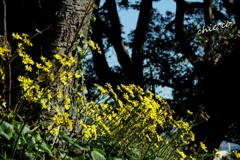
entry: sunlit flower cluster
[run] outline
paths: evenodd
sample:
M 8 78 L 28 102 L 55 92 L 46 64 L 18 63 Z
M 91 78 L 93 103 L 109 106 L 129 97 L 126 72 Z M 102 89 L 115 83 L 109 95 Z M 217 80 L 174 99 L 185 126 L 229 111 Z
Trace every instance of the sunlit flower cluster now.
M 81 111 L 83 113 L 88 112 L 89 117 L 93 118 L 93 122 L 96 126 L 97 133 L 100 137 L 107 134 L 111 136 L 115 143 L 121 144 L 129 149 L 131 147 L 130 142 L 146 144 L 150 143 L 154 148 L 160 148 L 164 146 L 169 143 L 169 135 L 161 134 L 165 129 L 170 128 L 174 128 L 178 129 L 177 134 L 180 134 L 178 142 L 175 142 L 178 146 L 185 145 L 189 143 L 188 141 L 194 141 L 195 137 L 190 128 L 189 123 L 182 121 L 175 121 L 171 115 L 175 112 L 170 109 L 169 105 L 159 96 L 155 96 L 152 92 L 148 91 L 145 93 L 142 88 L 132 85 L 127 86 L 123 85 L 117 86 L 118 93 L 115 92 L 110 84 L 107 84 L 103 87 L 95 85 L 99 90 L 99 102 L 89 102 L 86 108 Z M 85 129 L 90 128 L 86 124 L 81 121 L 81 124 Z M 93 137 L 93 135 L 90 136 L 91 132 L 86 132 L 89 134 L 84 137 Z
M 69 58 L 66 54 L 62 53 L 60 54 L 55 54 L 54 56 L 58 61 L 59 59 L 59 62 L 63 65 L 61 66 L 66 66 L 71 67 L 73 65 L 75 65 L 73 64 L 77 61 L 73 58 L 75 57 L 70 56 Z
M 89 39 L 88 44 L 93 50 L 98 50 L 96 51 L 100 54 L 102 54 L 101 50 L 100 49 L 100 48 L 97 43 L 94 43 L 91 39 L 90 41 Z
M 13 39 L 19 41 L 15 52 L 22 60 L 26 71 L 32 72 L 36 67 L 36 75 L 30 78 L 27 74 L 23 76 L 19 75 L 17 79 L 20 84 L 21 90 L 20 100 L 39 105 L 45 110 L 52 113 L 52 117 L 48 117 L 52 124 L 46 124 L 46 129 L 51 136 L 57 137 L 61 131 L 66 130 L 71 131 L 75 126 L 80 128 L 76 135 L 82 138 L 82 142 L 88 142 L 106 138 L 114 146 L 120 145 L 121 152 L 137 150 L 141 153 L 145 153 L 145 150 L 151 150 L 155 152 L 168 149 L 181 160 L 187 158 L 194 159 L 190 156 L 187 156 L 180 148 L 195 140 L 195 136 L 191 129 L 191 123 L 180 120 L 175 120 L 173 117 L 174 112 L 170 107 L 167 102 L 163 100 L 160 96 L 156 95 L 149 91 L 145 91 L 140 87 L 133 84 L 127 86 L 122 84 L 114 88 L 108 83 L 103 87 L 96 85 L 97 89 L 97 100 L 88 101 L 83 93 L 87 90 L 83 83 L 76 86 L 76 88 L 71 88 L 75 91 L 73 95 L 69 95 L 65 94 L 65 89 L 68 84 L 76 78 L 84 78 L 83 72 L 79 70 L 73 72 L 66 69 L 67 67 L 71 67 L 78 61 L 73 57 L 59 52 L 63 49 L 56 47 L 57 54 L 53 56 L 57 61 L 51 61 L 43 56 L 40 57 L 41 63 L 33 61 L 31 56 L 25 53 L 26 48 L 33 45 L 28 38 L 30 36 L 23 33 L 21 37 L 18 33 L 12 33 Z M 101 54 L 99 46 L 89 39 L 88 45 L 94 50 Z M 0 46 L 0 55 L 5 61 L 5 53 L 11 51 L 5 46 Z M 7 108 L 8 105 L 6 100 L 0 97 L 0 108 Z M 7 113 L 0 111 L 0 115 L 9 118 L 12 116 L 11 110 Z M 5 79 L 4 68 L 0 68 L 0 76 L 3 81 Z M 209 118 L 205 112 L 201 112 L 200 116 L 207 121 Z M 200 142 L 200 147 L 207 153 L 207 148 L 203 142 Z M 187 110 L 187 113 L 190 117 L 194 112 Z M 41 84 L 50 84 L 51 86 L 44 86 Z M 240 154 L 236 152 L 235 155 L 240 157 Z M 73 114 L 75 114 L 77 118 L 74 119 Z M 140 154 L 137 158 L 143 158 Z
M 236 157 L 236 158 L 240 158 L 240 153 L 239 152 L 235 150 L 236 151 L 232 151 Z
M 10 50 L 5 46 L 1 47 L 0 45 L 0 55 L 3 60 L 7 60 L 5 58 L 5 52 L 9 52 Z

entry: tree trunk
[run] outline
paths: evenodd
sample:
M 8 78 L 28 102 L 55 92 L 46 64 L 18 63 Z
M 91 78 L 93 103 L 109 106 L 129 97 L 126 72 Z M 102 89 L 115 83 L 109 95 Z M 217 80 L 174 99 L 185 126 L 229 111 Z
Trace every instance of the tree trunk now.
M 93 6 L 94 0 L 34 0 L 36 1 L 28 0 L 21 1 L 19 0 L 12 0 L 7 2 L 7 23 L 8 39 L 10 39 L 11 32 L 26 33 L 32 36 L 37 33 L 35 29 L 42 30 L 47 29 L 32 39 L 31 40 L 34 46 L 27 51 L 27 54 L 30 54 L 33 58 L 35 62 L 39 62 L 39 59 L 42 55 L 53 61 L 53 55 L 57 53 L 56 51 L 56 47 L 62 47 L 61 53 L 65 53 L 69 56 L 73 56 L 77 62 L 73 66 L 69 68 L 68 72 L 74 72 L 77 70 L 79 59 L 78 55 L 76 51 L 76 46 L 80 43 L 79 33 L 83 33 L 86 37 L 88 32 L 90 21 L 91 15 L 93 10 Z M 77 84 L 77 81 L 72 81 L 66 86 L 59 84 L 51 87 L 52 92 L 56 92 L 59 88 L 63 88 L 63 95 L 68 95 L 70 98 L 71 96 L 73 84 Z M 64 111 L 63 103 L 63 99 L 60 100 L 53 96 L 53 103 L 59 106 Z M 16 78 L 17 75 L 13 75 L 13 85 L 16 86 L 18 85 Z M 16 90 L 12 90 L 12 98 L 16 97 Z M 12 65 L 16 65 L 22 62 L 20 60 Z M 50 116 L 52 116 L 54 112 L 50 112 Z M 3 26 L 2 20 L 0 26 Z M 1 33 L 2 35 L 3 30 L 2 28 Z

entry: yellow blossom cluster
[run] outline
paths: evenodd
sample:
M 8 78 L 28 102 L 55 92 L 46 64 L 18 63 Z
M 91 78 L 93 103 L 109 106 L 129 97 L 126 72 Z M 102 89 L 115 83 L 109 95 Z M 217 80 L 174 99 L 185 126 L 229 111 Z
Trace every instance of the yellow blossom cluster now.
M 59 62 L 63 65 L 61 66 L 66 66 L 71 67 L 73 65 L 75 65 L 73 64 L 77 61 L 73 58 L 75 57 L 69 56 L 71 57 L 67 57 L 67 55 L 63 53 L 59 54 L 55 54 L 54 56 L 58 61 L 59 59 Z
M 65 127 L 70 129 L 71 131 L 73 128 L 73 123 L 71 119 L 70 120 L 70 115 L 68 113 L 64 112 L 62 112 L 59 108 L 55 108 L 57 115 L 56 113 L 53 117 L 53 120 L 54 126 L 65 126 Z M 47 127 L 52 128 L 51 124 L 50 126 Z
M 45 71 L 45 72 L 49 73 L 51 68 L 52 68 L 53 65 L 51 61 L 49 60 L 47 61 L 45 57 L 42 56 L 40 57 L 43 62 L 44 62 L 45 66 L 40 63 L 36 63 L 36 67 L 41 70 Z
M 141 146 L 137 149 L 142 150 L 151 149 L 155 151 L 158 149 L 163 149 L 171 145 L 175 147 L 173 152 L 177 155 L 180 160 L 187 158 L 183 151 L 180 151 L 179 147 L 189 144 L 189 141 L 194 141 L 195 137 L 191 129 L 191 124 L 182 120 L 175 120 L 172 115 L 176 112 L 172 111 L 167 102 L 163 100 L 160 96 L 155 95 L 149 91 L 144 92 L 142 88 L 133 84 L 126 86 L 121 84 L 114 90 L 112 86 L 108 83 L 103 87 L 95 85 L 98 89 L 98 97 L 99 101 L 87 101 L 85 96 L 79 92 L 71 97 L 77 97 L 78 102 L 76 106 L 81 117 L 77 122 L 81 129 L 80 136 L 88 140 L 96 140 L 99 138 L 108 137 L 108 140 L 114 145 L 121 145 L 121 151 L 136 149 L 135 145 Z M 70 96 L 63 93 L 64 86 L 68 86 L 69 82 L 76 78 L 80 78 L 82 73 L 78 70 L 73 73 L 63 69 L 73 66 L 76 62 L 75 58 L 62 53 L 58 53 L 53 56 L 60 62 L 61 66 L 54 74 L 56 64 L 45 57 L 40 57 L 42 63 L 35 63 L 29 55 L 25 53 L 25 48 L 33 45 L 27 37 L 30 35 L 24 34 L 21 36 L 17 33 L 11 34 L 15 40 L 19 40 L 16 52 L 21 58 L 26 70 L 32 73 L 32 65 L 36 65 L 37 70 L 42 71 L 36 77 L 30 78 L 26 76 L 18 76 L 18 80 L 22 89 L 22 94 L 21 99 L 40 104 L 43 109 L 54 111 L 54 115 L 50 118 L 53 124 L 47 127 L 50 133 L 58 135 L 61 129 L 66 129 L 73 130 L 73 120 L 71 120 L 71 105 L 72 105 Z M 40 87 L 42 83 L 49 81 L 56 84 L 62 82 L 62 86 L 56 88 L 54 93 L 47 87 Z M 88 45 L 94 50 L 101 54 L 99 46 L 89 39 Z M 4 46 L 0 48 L 0 55 L 4 61 L 5 53 L 10 51 Z M 53 97 L 62 102 L 60 108 L 52 102 Z M 0 106 L 7 108 L 6 100 L 0 98 Z M 0 68 L 0 75 L 2 80 L 5 80 L 4 68 Z M 200 146 L 207 153 L 207 148 L 201 141 Z M 0 115 L 8 117 L 11 115 L 0 111 Z M 203 111 L 200 116 L 207 120 L 206 114 Z M 81 85 L 79 91 L 83 92 L 87 89 Z M 56 47 L 57 52 L 60 52 L 62 48 Z M 194 113 L 188 111 L 189 116 Z M 173 133 L 174 137 L 166 133 Z M 194 159 L 190 156 L 189 158 Z
M 99 136 L 107 135 L 111 135 L 114 142 L 125 146 L 131 147 L 130 142 L 133 142 L 145 144 L 151 143 L 155 148 L 160 148 L 164 146 L 169 143 L 168 135 L 161 135 L 164 129 L 171 128 L 178 128 L 180 134 L 178 139 L 182 139 L 181 145 L 187 145 L 189 140 L 194 141 L 195 137 L 191 131 L 189 123 L 181 121 L 177 121 L 173 119 L 172 115 L 174 111 L 170 109 L 168 103 L 158 96 L 154 96 L 152 92 L 148 91 L 145 93 L 141 87 L 132 84 L 128 86 L 123 85 L 117 86 L 118 93 L 115 92 L 110 84 L 107 83 L 104 87 L 99 86 L 95 84 L 99 91 L 99 103 L 91 101 L 87 104 L 86 108 L 81 111 L 83 113 L 88 113 L 88 116 L 92 118 L 95 126 L 96 124 L 96 130 Z M 86 132 L 85 138 L 93 138 L 93 132 Z M 90 127 L 81 121 L 80 123 L 86 130 Z
M 240 158 L 240 153 L 239 152 L 235 150 L 234 152 L 233 150 L 233 152 L 236 157 L 236 158 Z
M 84 137 L 90 139 L 88 138 L 93 138 L 93 140 L 97 140 L 97 133 L 96 126 L 94 125 L 87 125 L 81 120 L 79 120 L 79 124 L 83 126 L 84 130 Z
M 179 153 L 181 155 L 182 159 L 186 158 L 186 157 L 185 153 L 177 149 L 176 148 L 177 153 Z
M 0 45 L 0 55 L 3 60 L 7 60 L 5 58 L 5 54 L 3 53 L 11 51 L 5 46 L 7 45 L 1 47 Z
M 18 40 L 22 40 L 19 42 L 18 43 L 18 49 L 17 47 L 16 51 L 21 58 L 22 58 L 22 62 L 25 66 L 26 71 L 30 71 L 31 72 L 32 70 L 32 66 L 30 65 L 34 65 L 34 62 L 30 56 L 31 55 L 26 54 L 25 49 L 27 48 L 25 47 L 31 46 L 29 47 L 33 46 L 29 39 L 26 38 L 30 35 L 28 35 L 24 33 L 23 32 L 22 37 L 17 33 L 13 33 L 12 35 L 14 39 Z
M 208 152 L 206 145 L 202 142 L 200 142 L 200 145 L 202 149 L 206 152 Z
M 38 70 L 36 76 L 32 78 L 25 76 L 18 76 L 17 80 L 20 82 L 20 86 L 23 90 L 21 100 L 28 100 L 26 101 L 37 103 L 41 105 L 43 109 L 45 109 L 49 111 L 55 108 L 56 112 L 52 118 L 53 125 L 48 126 L 50 133 L 57 135 L 62 127 L 69 128 L 71 131 L 73 128 L 73 123 L 68 113 L 60 110 L 60 109 L 55 107 L 51 101 L 53 98 L 53 96 L 59 99 L 64 98 L 65 103 L 63 105 L 66 112 L 70 109 L 71 100 L 68 95 L 63 94 L 63 88 L 60 88 L 54 92 L 49 89 L 49 86 L 44 88 L 45 87 L 40 87 L 43 83 L 48 81 L 53 82 L 58 82 L 60 81 L 63 85 L 67 86 L 69 82 L 73 80 L 73 78 L 80 78 L 80 71 L 78 70 L 75 72 L 68 72 L 63 69 L 59 70 L 58 74 L 53 73 L 58 65 L 51 61 L 46 58 L 47 57 L 41 56 L 40 58 L 42 62 L 40 63 L 35 63 L 30 56 L 31 55 L 26 54 L 26 47 L 33 46 L 29 39 L 26 38 L 30 36 L 23 33 L 21 37 L 18 33 L 12 33 L 13 39 L 18 40 L 17 48 L 14 53 L 15 53 L 22 58 L 22 62 L 25 66 L 25 70 L 32 72 L 32 66 L 35 65 Z M 60 63 L 62 68 L 65 67 L 70 67 L 77 61 L 71 56 L 68 58 L 64 53 L 53 55 Z M 0 47 L 0 54 L 4 60 L 4 53 L 10 51 L 5 47 Z M 3 80 L 5 76 L 4 73 L 4 69 L 0 68 L 0 74 Z M 6 101 L 3 101 L 2 106 L 6 107 Z M 57 51 L 61 51 L 61 48 L 57 47 Z
M 102 54 L 101 50 L 100 49 L 100 48 L 97 43 L 94 43 L 91 39 L 90 41 L 89 39 L 88 44 L 93 50 L 98 50 L 96 51 L 100 54 Z
M 5 80 L 5 72 L 4 74 L 3 69 L 0 68 L 0 72 L 1 80 Z
M 1 117 L 5 117 L 9 118 L 13 117 L 13 112 L 10 110 L 9 109 L 7 114 L 6 110 L 7 106 L 6 107 L 7 104 L 5 98 L 4 100 L 0 94 L 0 115 Z
M 24 92 L 23 96 L 27 101 L 31 102 L 40 103 L 42 107 L 42 108 L 46 109 L 50 111 L 50 107 L 46 105 L 48 104 L 46 102 L 43 98 L 42 99 L 43 95 L 44 88 L 40 88 L 40 85 L 39 85 L 35 83 L 34 82 L 34 81 L 29 78 L 27 78 L 23 76 L 19 76 L 18 79 L 19 83 L 20 81 L 20 86 L 22 87 L 25 92 Z

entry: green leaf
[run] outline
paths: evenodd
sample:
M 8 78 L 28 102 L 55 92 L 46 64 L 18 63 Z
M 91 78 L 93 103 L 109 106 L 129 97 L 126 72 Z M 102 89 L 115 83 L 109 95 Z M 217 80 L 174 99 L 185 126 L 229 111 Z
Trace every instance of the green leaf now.
M 75 156 L 74 160 L 84 160 L 85 159 L 83 154 L 82 156 L 76 157 Z
M 81 33 L 83 32 L 79 33 L 79 36 L 80 38 L 85 37 L 83 33 Z
M 40 147 L 44 152 L 48 153 L 49 156 L 54 157 L 51 151 L 48 147 L 46 143 L 47 142 L 44 142 L 40 136 L 40 134 L 37 134 L 36 137 L 35 135 L 36 141 L 40 143 Z
M 14 120 L 13 119 L 11 123 L 15 128 L 20 129 L 22 123 Z
M 25 155 L 31 159 L 31 160 L 35 158 L 35 157 L 34 153 L 30 152 L 26 152 Z
M 74 143 L 75 140 L 70 137 L 66 135 L 63 135 L 62 138 L 71 144 L 73 144 L 73 146 L 81 150 L 89 151 L 90 149 L 90 147 L 88 146 L 84 147 L 79 145 L 76 143 Z
M 96 151 L 102 154 L 102 155 L 106 155 L 106 154 L 102 149 L 94 148 L 93 147 L 93 151 Z
M 91 158 L 92 156 L 93 160 L 106 160 L 106 158 L 104 157 L 105 156 L 100 153 L 96 151 L 92 151 L 91 154 Z
M 93 8 L 96 9 L 98 9 L 98 6 L 95 4 L 93 4 Z
M 42 32 L 40 30 L 36 29 L 35 29 L 38 33 L 42 34 Z
M 14 133 L 15 133 L 14 128 L 12 125 L 4 121 L 0 124 L 0 136 L 1 136 L 6 139 L 9 140 L 12 138 Z
M 78 53 L 82 53 L 82 47 L 78 46 L 77 45 L 77 49 Z
M 92 27 L 93 26 L 89 25 L 89 32 L 92 33 Z
M 122 158 L 110 157 L 106 160 L 122 160 Z
M 96 21 L 96 18 L 94 13 L 92 13 L 91 17 L 91 21 L 94 22 Z
M 130 157 L 130 160 L 141 160 L 132 156 L 128 156 Z
M 28 147 L 32 147 L 36 145 L 36 143 L 35 139 L 30 133 L 26 133 L 24 136 L 25 139 L 28 145 Z
M 84 53 L 82 53 L 81 56 L 82 59 L 85 59 L 86 58 L 86 54 Z

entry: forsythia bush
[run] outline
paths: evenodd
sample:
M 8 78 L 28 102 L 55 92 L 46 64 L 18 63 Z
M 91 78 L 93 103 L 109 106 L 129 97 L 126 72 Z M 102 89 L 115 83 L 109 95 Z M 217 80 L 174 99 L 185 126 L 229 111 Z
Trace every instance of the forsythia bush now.
M 17 33 L 12 33 L 13 39 L 17 41 L 17 49 L 11 50 L 9 46 L 0 44 L 0 54 L 1 58 L 0 71 L 0 84 L 3 89 L 9 77 L 8 66 L 16 57 L 20 57 L 27 73 L 32 73 L 34 74 L 18 75 L 17 79 L 19 83 L 19 94 L 15 103 L 10 103 L 4 98 L 8 91 L 6 87 L 0 95 L 0 140 L 0 156 L 4 159 L 12 158 L 13 159 L 92 159 L 96 160 L 105 159 L 165 159 L 196 159 L 197 156 L 186 155 L 182 149 L 195 139 L 194 135 L 191 129 L 194 124 L 207 119 L 203 111 L 197 119 L 191 123 L 186 122 L 183 120 L 175 120 L 173 117 L 174 111 L 170 109 L 169 104 L 160 97 L 155 95 L 149 91 L 143 91 L 143 89 L 133 84 L 127 86 L 123 85 L 118 86 L 115 91 L 109 83 L 103 87 L 96 85 L 98 98 L 90 101 L 85 98 L 84 75 L 81 65 L 76 72 L 69 72 L 67 69 L 76 63 L 74 57 L 61 53 L 61 48 L 57 47 L 54 61 L 50 61 L 45 57 L 41 56 L 41 62 L 34 62 L 31 56 L 26 53 L 27 48 L 33 46 L 26 33 L 21 36 Z M 81 47 L 88 45 L 90 49 L 95 50 L 99 53 L 101 52 L 97 44 L 90 40 L 85 39 L 77 48 L 83 61 L 88 51 L 86 47 Z M 61 87 L 54 91 L 50 89 L 59 86 L 68 86 L 69 82 L 82 77 L 82 82 L 72 88 L 72 95 L 64 95 Z M 34 113 L 36 106 L 41 106 L 41 110 L 54 113 L 51 117 L 44 115 L 40 116 L 33 126 L 29 126 L 31 120 L 30 116 Z M 23 118 L 19 114 L 20 110 L 29 109 Z M 202 142 L 198 145 L 207 153 L 206 146 Z M 54 104 L 53 98 L 61 100 L 59 104 Z M 193 112 L 187 111 L 188 116 L 192 116 Z M 51 125 L 45 122 L 51 120 Z M 76 134 L 71 134 L 75 129 Z

